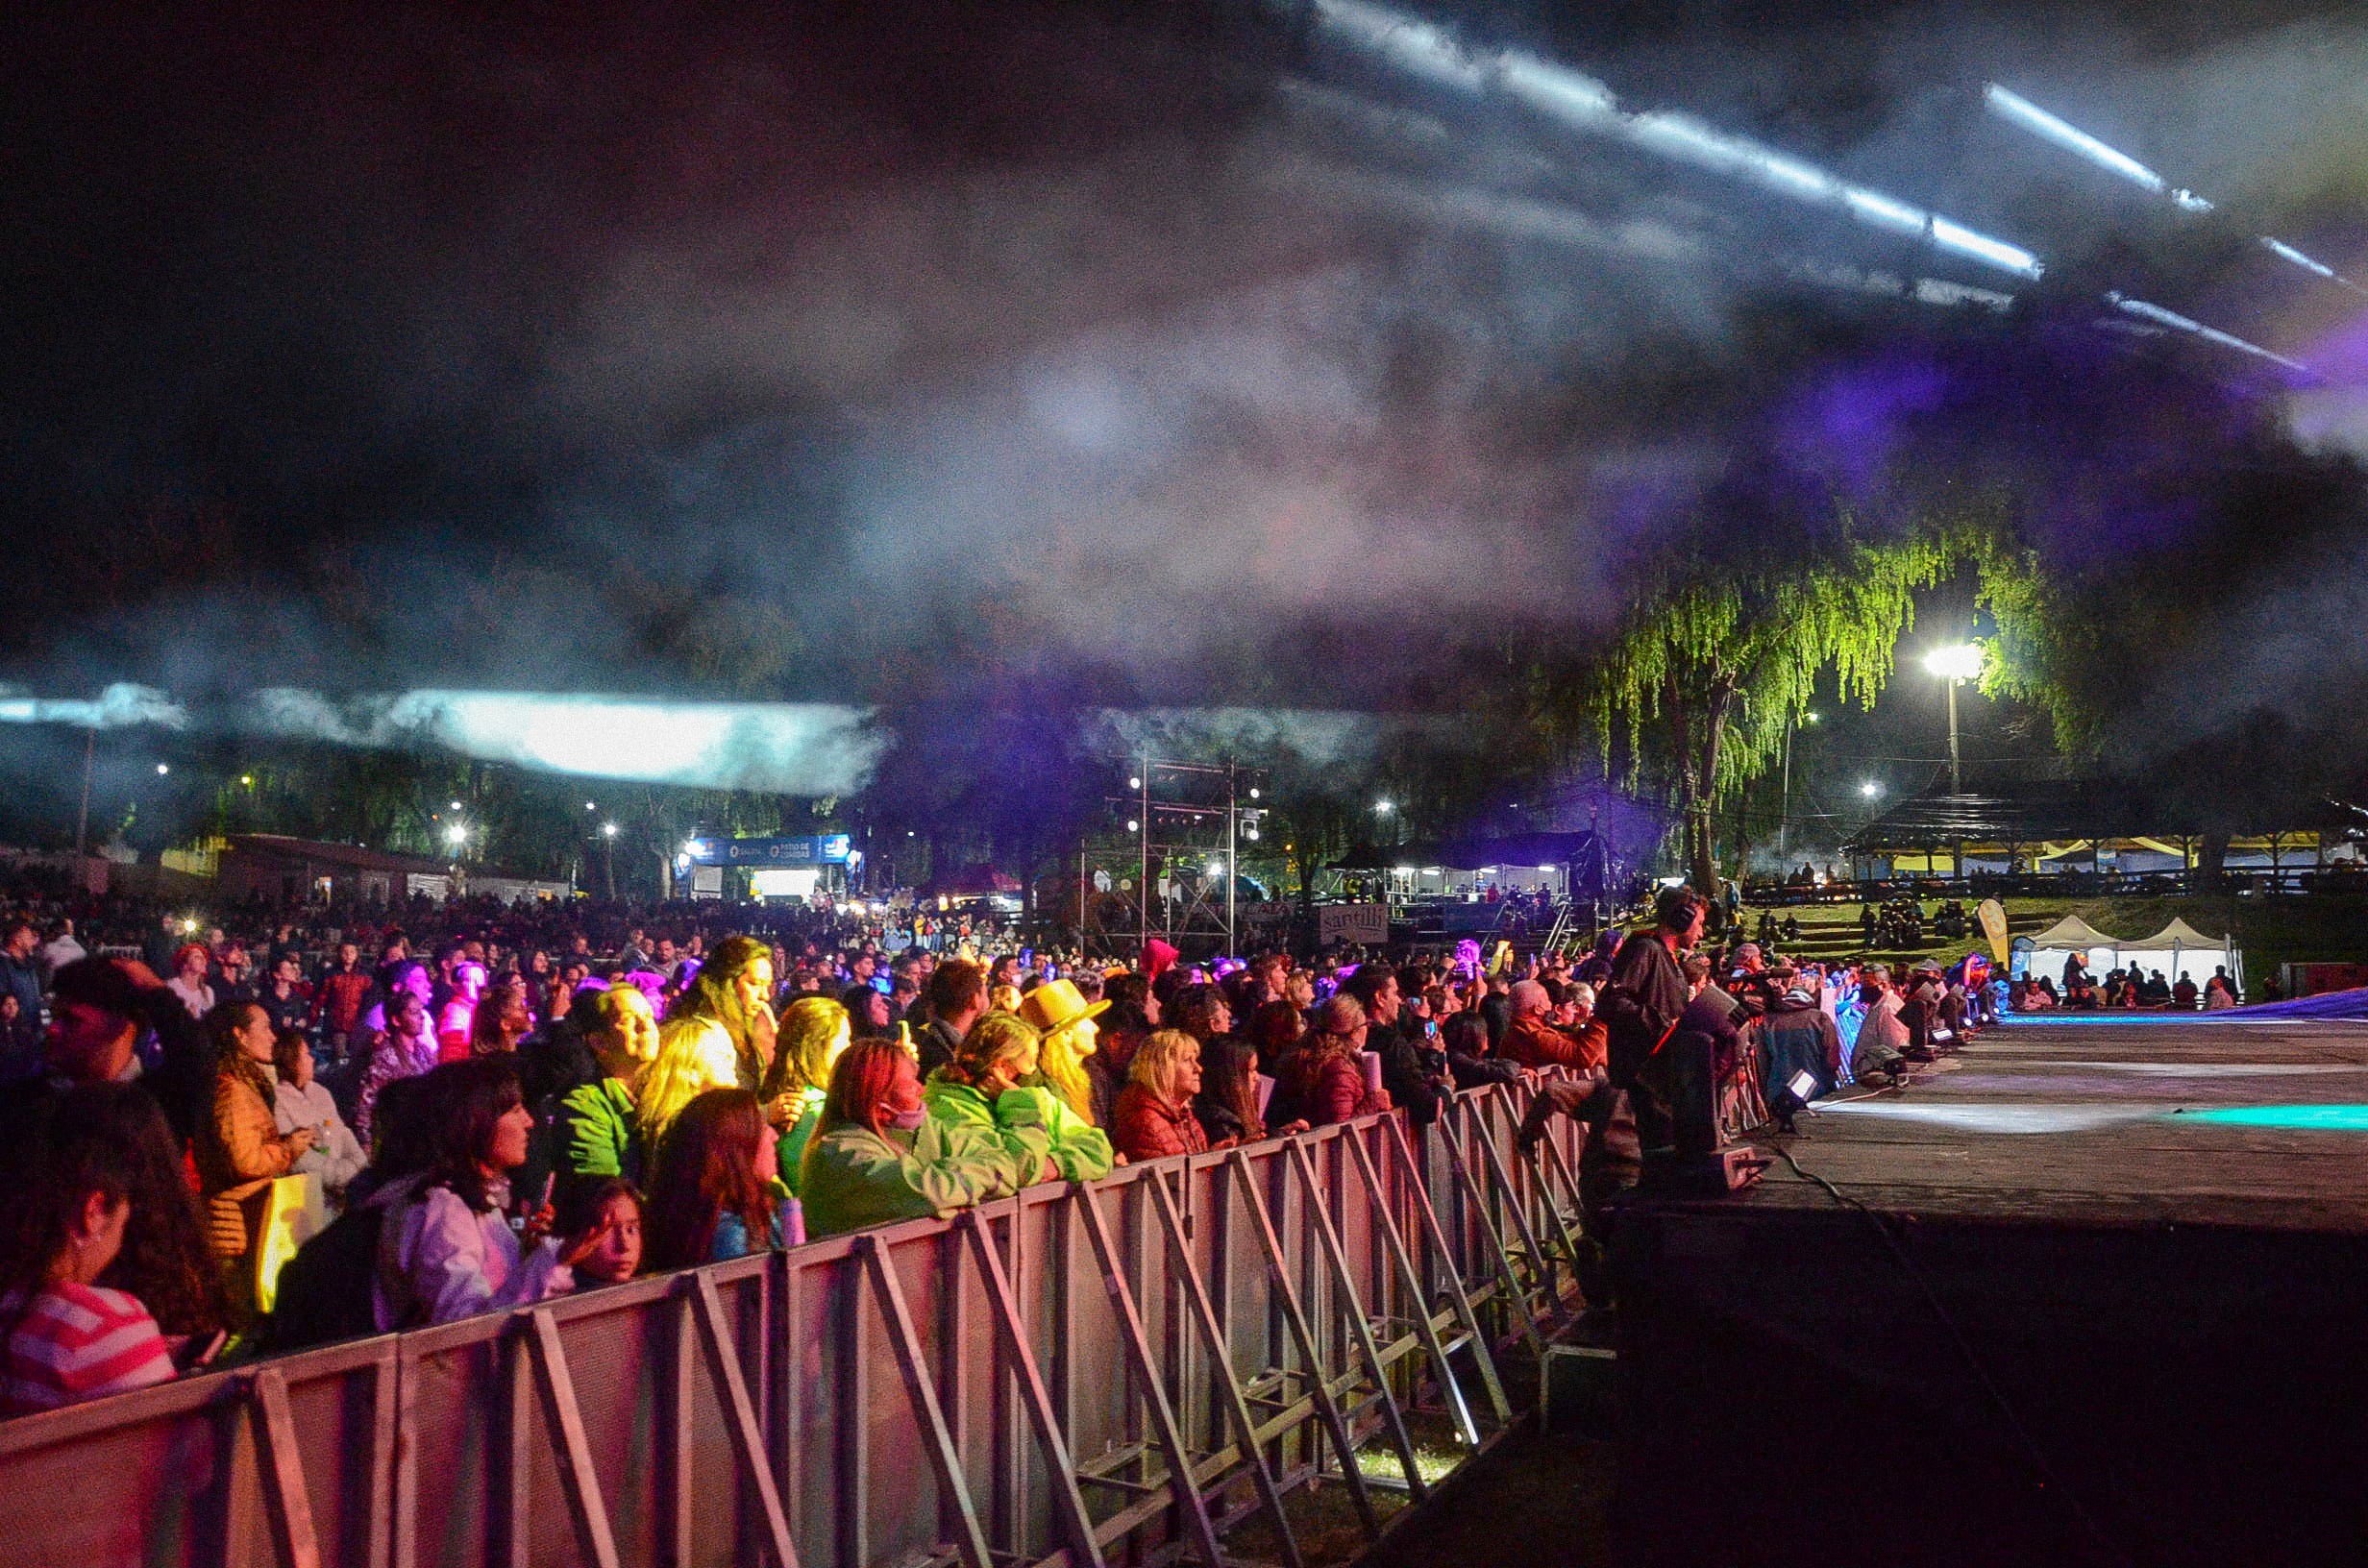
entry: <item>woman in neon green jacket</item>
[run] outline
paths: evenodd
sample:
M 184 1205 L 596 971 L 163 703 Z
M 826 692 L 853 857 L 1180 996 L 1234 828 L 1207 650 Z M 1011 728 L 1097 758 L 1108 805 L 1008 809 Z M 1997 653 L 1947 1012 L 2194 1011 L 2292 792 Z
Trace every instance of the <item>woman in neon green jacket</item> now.
M 1111 1172 L 1115 1160 L 1106 1135 L 1046 1087 L 1022 1087 L 1020 1081 L 1038 1069 L 1040 1037 L 1031 1025 L 1011 1014 L 989 1014 L 975 1022 L 949 1064 L 930 1074 L 924 1087 L 924 1101 L 930 1116 L 998 1134 L 1016 1149 L 1048 1157 L 1063 1180 L 1093 1181 Z
M 905 1218 L 947 1215 L 1058 1175 L 1053 1164 L 1041 1153 L 1031 1154 L 991 1130 L 927 1115 L 915 1058 L 895 1041 L 865 1039 L 839 1055 L 818 1128 L 802 1154 L 800 1192 L 809 1237 L 816 1238 Z

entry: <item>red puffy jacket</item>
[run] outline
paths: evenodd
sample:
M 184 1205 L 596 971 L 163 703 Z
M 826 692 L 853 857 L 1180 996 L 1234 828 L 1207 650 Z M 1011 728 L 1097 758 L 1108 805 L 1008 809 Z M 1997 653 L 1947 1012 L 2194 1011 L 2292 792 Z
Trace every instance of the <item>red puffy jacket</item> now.
M 1208 1139 L 1189 1104 L 1172 1107 L 1140 1084 L 1128 1084 L 1118 1096 L 1109 1132 L 1112 1147 L 1132 1162 L 1208 1152 Z

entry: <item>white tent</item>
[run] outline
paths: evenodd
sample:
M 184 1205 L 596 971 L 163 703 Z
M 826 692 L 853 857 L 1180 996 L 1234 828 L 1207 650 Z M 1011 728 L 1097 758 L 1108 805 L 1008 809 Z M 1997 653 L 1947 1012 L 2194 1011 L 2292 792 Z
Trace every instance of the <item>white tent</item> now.
M 2162 968 L 2167 980 L 2175 985 L 2183 975 L 2193 980 L 2200 990 L 2217 966 L 2226 966 L 2232 979 L 2241 982 L 2238 958 L 2230 936 L 2209 937 L 2177 918 L 2152 937 L 2120 944 L 2122 963 L 2139 962 L 2148 969 Z
M 2015 962 L 2010 972 L 2025 973 L 2061 985 L 2065 962 L 2075 953 L 2084 955 L 2084 965 L 2090 974 L 2101 979 L 2107 971 L 2121 965 L 2121 950 L 2128 944 L 2096 930 L 2076 916 L 2066 916 L 2048 929 L 2027 939 L 2016 939 Z

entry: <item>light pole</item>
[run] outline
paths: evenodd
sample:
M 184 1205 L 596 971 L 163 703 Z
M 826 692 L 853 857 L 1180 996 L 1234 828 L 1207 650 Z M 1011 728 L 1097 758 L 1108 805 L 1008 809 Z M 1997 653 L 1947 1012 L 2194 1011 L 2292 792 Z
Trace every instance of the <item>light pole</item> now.
M 1782 802 L 1780 808 L 1779 859 L 1788 863 L 1788 836 L 1789 814 L 1789 762 L 1795 725 L 1788 720 L 1784 746 L 1782 775 Z M 1802 722 L 1813 725 L 1821 720 L 1819 714 L 1812 710 L 1803 713 Z
M 1958 684 L 1978 677 L 1983 668 L 1984 652 L 1980 644 L 1969 643 L 1936 648 L 1927 653 L 1924 662 L 1927 671 L 1943 681 L 1946 696 L 1951 795 L 1962 794 L 1957 695 Z

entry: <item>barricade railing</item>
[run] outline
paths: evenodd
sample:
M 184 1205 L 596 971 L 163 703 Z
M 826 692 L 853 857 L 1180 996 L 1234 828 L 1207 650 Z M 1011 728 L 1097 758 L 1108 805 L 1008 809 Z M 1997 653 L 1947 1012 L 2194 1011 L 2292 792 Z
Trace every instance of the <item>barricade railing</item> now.
M 1124 1167 L 1093 1185 L 1048 1184 L 944 1220 L 916 1220 L 415 1332 L 341 1344 L 0 1425 L 0 1486 L 25 1509 L 10 1523 L 9 1560 L 86 1564 L 394 1568 L 747 1564 L 830 1568 L 913 1563 L 1098 1565 L 1173 1556 L 1213 1562 L 1226 1530 L 1263 1516 L 1265 1550 L 1300 1564 L 1286 1497 L 1307 1485 L 1339 1486 L 1369 1534 L 1380 1529 L 1382 1490 L 1420 1497 L 1512 1420 L 1498 1359 L 1576 1310 L 1578 1124 L 1558 1116 L 1533 1155 L 1515 1144 L 1531 1090 L 1517 1084 L 1460 1093 L 1418 1133 L 1394 1113 L 1232 1150 Z

